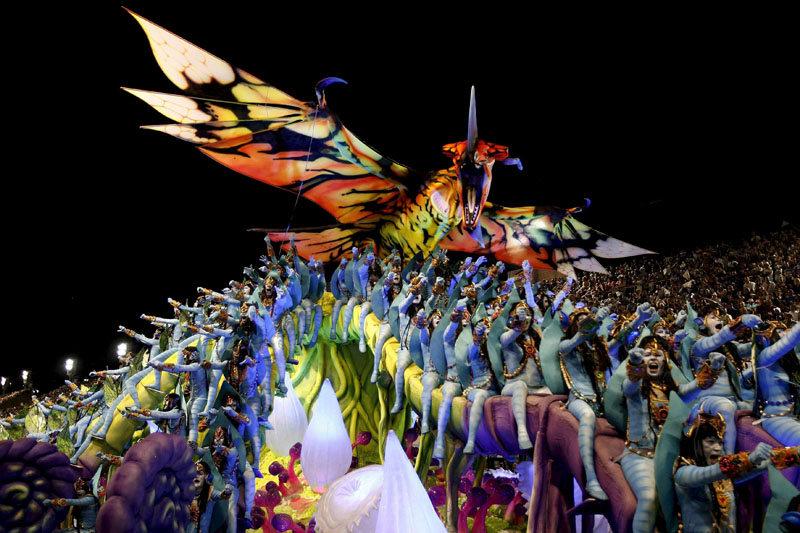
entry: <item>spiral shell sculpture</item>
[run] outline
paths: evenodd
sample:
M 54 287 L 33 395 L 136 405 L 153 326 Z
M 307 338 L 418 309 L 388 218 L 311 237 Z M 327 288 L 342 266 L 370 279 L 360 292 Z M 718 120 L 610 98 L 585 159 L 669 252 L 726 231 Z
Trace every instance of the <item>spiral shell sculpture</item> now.
M 98 531 L 113 531 L 117 533 L 184 533 L 189 522 L 189 508 L 194 496 L 192 481 L 196 472 L 193 460 L 193 450 L 181 437 L 160 433 L 155 433 L 138 442 L 127 452 L 123 463 L 113 476 L 107 493 L 107 498 L 98 515 L 97 524 Z
M 77 470 L 71 467 L 67 456 L 57 450 L 56 446 L 28 438 L 24 438 L 14 441 L 8 440 L 0 441 L 0 531 L 52 532 L 66 516 L 67 509 L 41 505 L 44 499 L 74 498 L 74 483 L 77 478 Z

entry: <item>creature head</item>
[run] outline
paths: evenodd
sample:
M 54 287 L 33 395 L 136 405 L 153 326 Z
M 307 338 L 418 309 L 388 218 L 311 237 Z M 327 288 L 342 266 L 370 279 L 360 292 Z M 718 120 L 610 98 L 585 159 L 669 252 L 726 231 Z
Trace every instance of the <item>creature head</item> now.
M 480 217 L 490 189 L 492 178 L 492 167 L 496 161 L 505 161 L 508 157 L 508 148 L 483 141 L 478 139 L 475 99 L 475 92 L 473 86 L 471 93 L 468 135 L 467 141 L 445 145 L 443 149 L 444 154 L 452 159 L 457 176 L 458 186 L 461 203 L 462 229 L 467 233 L 483 248 L 484 244 L 480 223 Z
M 275 294 L 275 286 L 277 282 L 276 278 L 272 276 L 269 276 L 265 279 L 263 289 L 261 295 L 263 301 L 274 298 Z
M 587 321 L 592 318 L 591 310 L 584 308 L 576 309 L 565 321 L 562 316 L 562 327 L 566 326 L 565 328 L 567 332 L 566 335 L 570 338 L 576 334 Z

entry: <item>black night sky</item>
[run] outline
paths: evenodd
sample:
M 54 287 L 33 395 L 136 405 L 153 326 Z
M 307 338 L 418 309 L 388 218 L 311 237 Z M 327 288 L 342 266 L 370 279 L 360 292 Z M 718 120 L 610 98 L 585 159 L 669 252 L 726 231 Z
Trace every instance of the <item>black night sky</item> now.
M 777 31 L 754 33 L 738 26 L 710 31 L 708 24 L 655 24 L 647 18 L 635 26 L 540 14 L 462 12 L 457 18 L 426 16 L 409 8 L 382 19 L 331 3 L 322 8 L 229 2 L 202 9 L 197 2 L 128 2 L 126 6 L 186 39 L 302 100 L 313 100 L 316 81 L 334 75 L 350 82 L 327 90 L 328 103 L 353 133 L 388 157 L 421 170 L 447 166 L 440 146 L 465 139 L 470 85 L 476 86 L 479 132 L 483 139 L 510 147 L 512 156 L 521 158 L 526 170 L 496 166 L 490 200 L 497 204 L 578 206 L 588 196 L 594 204 L 577 218 L 603 232 L 661 253 L 692 244 L 722 241 L 753 229 L 776 229 L 784 219 L 797 223 L 796 112 L 788 41 Z M 188 143 L 137 126 L 167 121 L 119 86 L 178 93 L 161 72 L 136 21 L 111 1 L 100 11 L 62 7 L 45 13 L 31 4 L 6 21 L 24 29 L 25 39 L 5 37 L 7 75 L 4 87 L 15 95 L 6 98 L 6 266 L 5 352 L 0 374 L 18 382 L 21 368 L 32 368 L 38 389 L 48 390 L 62 378 L 65 358 L 77 357 L 81 374 L 113 364 L 119 324 L 150 334 L 139 314 L 169 315 L 166 298 L 193 299 L 198 285 L 219 289 L 264 253 L 262 237 L 246 228 L 286 226 L 295 196 L 240 176 L 205 157 Z M 301 198 L 294 226 L 330 224 L 333 218 Z

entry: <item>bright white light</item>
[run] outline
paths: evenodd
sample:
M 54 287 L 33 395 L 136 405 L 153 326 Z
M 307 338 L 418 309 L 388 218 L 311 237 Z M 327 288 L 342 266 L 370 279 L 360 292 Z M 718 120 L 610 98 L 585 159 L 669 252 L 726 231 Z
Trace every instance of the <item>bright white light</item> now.
M 27 370 L 23 370 L 22 373 L 22 377 L 23 381 L 27 381 L 28 377 L 29 374 Z
M 128 348 L 126 343 L 120 343 L 117 347 L 117 354 L 118 356 L 122 356 L 126 355 Z
M 5 386 L 5 385 L 7 381 L 5 377 L 0 377 L 0 386 Z
M 74 363 L 74 361 L 70 358 L 68 358 L 65 363 L 65 367 L 67 372 L 69 372 L 73 369 Z

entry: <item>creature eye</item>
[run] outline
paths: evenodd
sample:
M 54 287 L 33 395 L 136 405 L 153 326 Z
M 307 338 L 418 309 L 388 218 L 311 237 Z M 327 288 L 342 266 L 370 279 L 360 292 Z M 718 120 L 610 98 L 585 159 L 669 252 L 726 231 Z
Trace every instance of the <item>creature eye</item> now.
M 431 196 L 431 199 L 435 208 L 441 213 L 446 216 L 450 213 L 450 207 L 448 202 L 442 195 L 438 190 L 434 190 Z

